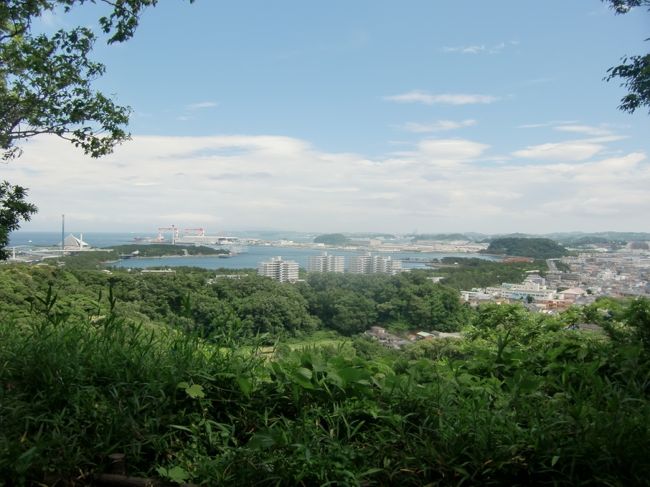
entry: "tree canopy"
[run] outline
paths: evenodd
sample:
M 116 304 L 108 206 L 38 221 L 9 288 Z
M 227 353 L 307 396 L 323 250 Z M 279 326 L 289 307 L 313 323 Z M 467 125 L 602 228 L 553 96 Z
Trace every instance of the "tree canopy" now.
M 622 64 L 613 67 L 608 70 L 608 75 L 605 79 L 608 81 L 615 79 L 620 79 L 621 85 L 627 88 L 628 92 L 621 100 L 619 107 L 622 110 L 632 113 L 638 109 L 644 107 L 650 109 L 650 54 L 643 55 L 627 56 L 622 59 Z M 650 11 L 650 0 L 603 0 L 611 6 L 617 14 L 623 14 L 628 13 L 633 7 L 648 7 Z
M 7 246 L 10 232 L 16 230 L 19 226 L 19 220 L 29 220 L 31 215 L 36 211 L 35 205 L 25 202 L 24 199 L 26 191 L 23 187 L 10 185 L 7 181 L 0 182 L 0 260 L 4 260 L 8 257 L 8 253 L 3 249 Z
M 566 249 L 552 240 L 545 238 L 499 238 L 493 240 L 485 251 L 486 253 L 493 254 L 528 257 L 536 259 L 560 258 L 568 253 Z
M 0 153 L 4 161 L 20 156 L 20 143 L 26 139 L 43 134 L 53 134 L 69 141 L 92 157 L 99 157 L 110 153 L 114 147 L 130 137 L 126 129 L 131 108 L 118 105 L 112 98 L 93 88 L 93 82 L 104 74 L 106 66 L 89 58 L 97 37 L 91 28 L 84 26 L 60 29 L 52 34 L 36 33 L 33 28 L 35 21 L 45 13 L 60 10 L 66 12 L 86 4 L 105 4 L 107 11 L 98 20 L 99 28 L 105 35 L 109 44 L 126 41 L 134 35 L 142 13 L 148 7 L 155 6 L 159 0 L 3 0 L 0 4 Z M 0 209 L 4 217 L 0 221 L 0 258 L 7 255 L 1 250 L 6 245 L 8 233 L 18 228 L 20 219 L 27 220 L 37 207 L 25 202 L 26 189 L 4 182 Z
M 340 233 L 335 233 L 331 234 L 326 234 L 320 235 L 314 238 L 314 243 L 320 243 L 328 245 L 345 245 L 350 243 L 350 239 L 344 235 Z

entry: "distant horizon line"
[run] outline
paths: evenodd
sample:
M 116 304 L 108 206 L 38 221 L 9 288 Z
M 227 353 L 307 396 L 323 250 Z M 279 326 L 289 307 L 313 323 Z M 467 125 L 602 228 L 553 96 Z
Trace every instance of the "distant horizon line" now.
M 280 233 L 284 232 L 288 233 L 321 235 L 326 234 L 348 234 L 353 235 L 357 234 L 380 235 L 386 234 L 397 235 L 442 235 L 457 234 L 466 236 L 474 234 L 485 235 L 489 236 L 494 235 L 510 235 L 514 234 L 535 235 L 570 234 L 588 234 L 611 233 L 635 233 L 650 234 L 650 230 L 600 230 L 588 231 L 584 230 L 556 231 L 548 231 L 543 233 L 520 231 L 504 231 L 491 233 L 478 231 L 416 231 L 406 232 L 382 231 L 315 231 L 299 230 L 277 229 L 231 229 L 227 230 L 218 231 L 218 233 L 230 233 L 234 232 L 241 233 Z M 78 233 L 111 234 L 119 233 L 124 234 L 155 234 L 160 233 L 156 230 L 149 231 L 131 230 L 74 230 L 66 230 L 66 233 Z M 60 234 L 60 230 L 26 230 L 21 228 L 10 233 L 55 233 Z M 180 226 L 178 230 L 184 230 Z

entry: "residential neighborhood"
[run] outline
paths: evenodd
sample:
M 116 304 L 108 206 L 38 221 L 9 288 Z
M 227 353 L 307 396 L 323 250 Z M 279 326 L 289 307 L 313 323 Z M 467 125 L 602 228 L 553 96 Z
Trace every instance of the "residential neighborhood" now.
M 546 261 L 549 269 L 543 277 L 540 272 L 530 271 L 522 283 L 503 283 L 499 286 L 461 290 L 461 298 L 473 306 L 487 302 L 507 303 L 514 302 L 523 302 L 528 309 L 549 313 L 561 311 L 573 305 L 584 305 L 592 303 L 600 296 L 619 297 L 650 296 L 650 251 L 643 249 L 627 249 L 615 252 L 590 252 Z

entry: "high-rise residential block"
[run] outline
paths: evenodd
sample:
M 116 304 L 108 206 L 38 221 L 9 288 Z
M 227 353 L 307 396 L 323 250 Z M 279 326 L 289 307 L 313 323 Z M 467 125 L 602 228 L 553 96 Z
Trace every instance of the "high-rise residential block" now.
M 402 271 L 401 260 L 393 260 L 392 257 L 388 257 L 366 253 L 366 254 L 354 256 L 350 258 L 349 272 L 357 274 L 371 274 L 378 273 L 394 275 Z
M 322 255 L 309 257 L 307 270 L 310 272 L 332 272 L 343 273 L 345 268 L 345 256 L 330 255 L 326 251 Z
M 297 262 L 293 261 L 286 261 L 281 259 L 283 258 L 279 257 L 274 257 L 269 261 L 258 263 L 258 275 L 269 277 L 280 282 L 294 282 L 298 280 L 299 276 L 299 266 Z

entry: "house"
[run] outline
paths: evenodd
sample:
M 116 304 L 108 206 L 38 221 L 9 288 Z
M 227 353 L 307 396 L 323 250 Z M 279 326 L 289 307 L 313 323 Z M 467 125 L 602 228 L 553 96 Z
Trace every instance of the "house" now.
M 570 301 L 575 302 L 577 298 L 585 295 L 586 291 L 581 288 L 577 287 L 573 287 L 562 291 L 558 293 L 562 298 L 562 299 Z

